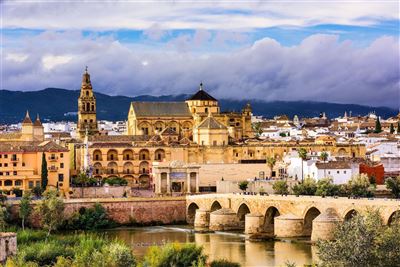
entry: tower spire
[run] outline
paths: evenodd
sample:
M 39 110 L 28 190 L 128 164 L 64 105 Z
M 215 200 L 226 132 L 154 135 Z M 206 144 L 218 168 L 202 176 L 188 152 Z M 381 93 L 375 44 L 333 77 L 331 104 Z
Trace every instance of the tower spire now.
M 29 112 L 27 109 L 25 117 L 22 123 L 24 123 L 22 124 L 26 123 L 32 124 L 32 121 L 29 114 Z

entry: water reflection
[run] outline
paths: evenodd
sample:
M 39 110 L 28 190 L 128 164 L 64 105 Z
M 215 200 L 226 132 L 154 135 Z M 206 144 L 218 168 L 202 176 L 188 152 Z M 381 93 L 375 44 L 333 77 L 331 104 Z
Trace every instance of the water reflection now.
M 189 229 L 184 227 L 145 227 L 141 228 L 125 228 L 106 231 L 110 237 L 122 240 L 131 246 L 136 256 L 142 258 L 149 246 L 156 245 L 160 245 L 171 242 L 188 243 L 195 243 L 204 247 L 204 250 L 211 260 L 223 258 L 240 263 L 244 266 L 284 266 L 287 261 L 294 262 L 298 265 L 310 264 L 316 260 L 315 249 L 309 244 L 305 242 L 274 241 L 262 242 L 256 242 L 246 241 L 244 235 L 233 233 L 225 233 L 221 232 L 204 234 L 194 233 Z

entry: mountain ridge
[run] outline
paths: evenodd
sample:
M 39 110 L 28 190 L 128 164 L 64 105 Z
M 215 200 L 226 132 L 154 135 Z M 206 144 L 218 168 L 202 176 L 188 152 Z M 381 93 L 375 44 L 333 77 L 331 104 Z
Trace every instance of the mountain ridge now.
M 60 88 L 46 88 L 38 91 L 12 91 L 4 89 L 0 90 L 0 123 L 20 123 L 27 109 L 33 118 L 38 113 L 43 120 L 56 121 L 76 121 L 77 101 L 80 90 L 71 90 Z M 252 106 L 254 115 L 261 115 L 267 117 L 272 117 L 276 115 L 286 114 L 290 117 L 297 115 L 300 117 L 313 117 L 318 116 L 320 112 L 325 112 L 328 117 L 336 117 L 342 115 L 345 111 L 350 112 L 354 115 L 365 115 L 369 112 L 375 111 L 377 115 L 386 118 L 397 114 L 397 110 L 386 107 L 376 107 L 354 104 L 343 104 L 326 102 L 308 101 L 265 101 L 258 99 L 235 100 L 231 99 L 219 99 L 219 103 L 222 111 L 240 111 L 243 106 L 249 102 Z M 126 120 L 130 102 L 135 101 L 183 101 L 190 97 L 190 95 L 181 94 L 177 95 L 164 95 L 160 96 L 142 95 L 132 97 L 120 95 L 112 96 L 103 93 L 95 92 L 97 103 L 97 115 L 99 120 Z

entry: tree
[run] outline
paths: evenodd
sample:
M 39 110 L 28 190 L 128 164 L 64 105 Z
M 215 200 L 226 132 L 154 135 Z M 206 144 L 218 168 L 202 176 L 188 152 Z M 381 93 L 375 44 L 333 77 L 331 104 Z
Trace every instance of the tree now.
M 318 254 L 321 266 L 353 266 L 357 267 L 368 266 L 399 266 L 400 250 L 400 225 L 398 220 L 394 222 L 389 226 L 383 226 L 378 210 L 370 210 L 364 215 L 357 214 L 351 219 L 338 225 L 334 232 L 334 240 L 326 241 L 321 240 L 317 242 Z
M 41 177 L 41 186 L 43 191 L 45 191 L 48 183 L 48 173 L 46 157 L 44 151 L 42 154 Z
M 394 134 L 395 132 L 394 126 L 392 122 L 390 125 L 390 134 Z
M 252 127 L 256 135 L 256 137 L 259 137 L 262 133 L 263 131 L 261 127 L 261 123 L 260 122 L 256 122 L 252 124 Z
M 81 195 L 83 199 L 84 197 L 84 188 L 82 187 L 87 186 L 87 185 L 90 181 L 90 178 L 86 173 L 82 172 L 77 175 L 77 177 L 73 180 L 75 185 L 80 185 L 81 189 Z
M 375 123 L 375 128 L 374 132 L 377 133 L 383 132 L 382 131 L 380 120 L 378 116 L 377 119 Z
M 321 160 L 325 163 L 327 160 L 329 155 L 328 154 L 326 151 L 322 151 L 324 152 L 321 152 L 320 157 Z M 326 177 L 326 168 L 324 168 L 324 177 Z
M 294 185 L 292 189 L 294 194 L 297 195 L 315 195 L 317 189 L 317 185 L 315 180 L 311 178 L 306 178 L 302 183 Z
M 32 192 L 36 197 L 40 197 L 42 195 L 43 191 L 41 186 L 37 186 L 33 187 L 31 191 L 32 191 Z
M 359 175 L 354 175 L 348 182 L 346 185 L 346 190 L 348 195 L 356 197 L 369 197 L 373 196 L 374 192 L 374 190 L 371 186 L 370 181 L 367 175 L 365 174 L 357 174 Z
M 305 159 L 306 161 L 307 156 L 307 152 L 305 148 L 299 148 L 298 151 L 298 155 L 301 159 L 302 160 L 301 162 L 302 178 L 302 183 L 304 180 L 304 176 L 303 163 Z
M 289 189 L 289 187 L 286 181 L 284 180 L 278 180 L 274 182 L 272 186 L 273 189 L 275 194 L 285 195 L 289 193 L 288 187 Z
M 240 190 L 242 190 L 244 192 L 247 190 L 248 186 L 248 181 L 241 181 L 238 185 Z
M 269 166 L 271 173 L 271 178 L 272 176 L 273 169 L 276 163 L 276 158 L 274 157 L 268 157 L 267 160 L 267 165 Z
M 52 231 L 55 230 L 62 224 L 63 220 L 64 204 L 62 199 L 57 196 L 58 192 L 54 190 L 48 190 L 43 194 L 43 198 L 38 204 L 36 208 L 38 213 L 41 218 L 43 228 L 47 230 L 46 240 Z
M 320 196 L 335 196 L 340 194 L 340 186 L 333 183 L 333 179 L 329 177 L 325 177 L 317 181 L 317 188 L 315 194 L 315 195 Z
M 20 205 L 19 216 L 22 222 L 22 229 L 25 230 L 25 222 L 31 213 L 32 209 L 31 204 L 31 197 L 32 197 L 30 192 L 26 191 L 23 195 L 21 201 L 20 200 Z
M 385 180 L 385 184 L 386 186 L 396 198 L 400 198 L 400 176 L 398 176 L 394 178 L 390 177 Z

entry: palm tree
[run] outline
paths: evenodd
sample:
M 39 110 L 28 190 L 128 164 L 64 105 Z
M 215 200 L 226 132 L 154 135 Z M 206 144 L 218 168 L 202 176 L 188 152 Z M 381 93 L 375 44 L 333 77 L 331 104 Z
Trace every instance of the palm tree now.
M 274 155 L 273 157 L 267 157 L 267 163 L 270 169 L 271 173 L 271 178 L 272 176 L 273 169 L 276 163 L 276 159 Z
M 324 152 L 321 152 L 320 157 L 321 160 L 325 163 L 328 158 L 328 153 L 326 151 L 322 151 Z M 324 168 L 324 178 L 326 178 L 326 168 Z
M 304 161 L 307 157 L 307 152 L 305 148 L 299 148 L 298 151 L 298 155 L 301 159 L 302 160 L 301 164 L 302 174 L 302 184 L 304 180 L 303 161 L 304 163 Z

